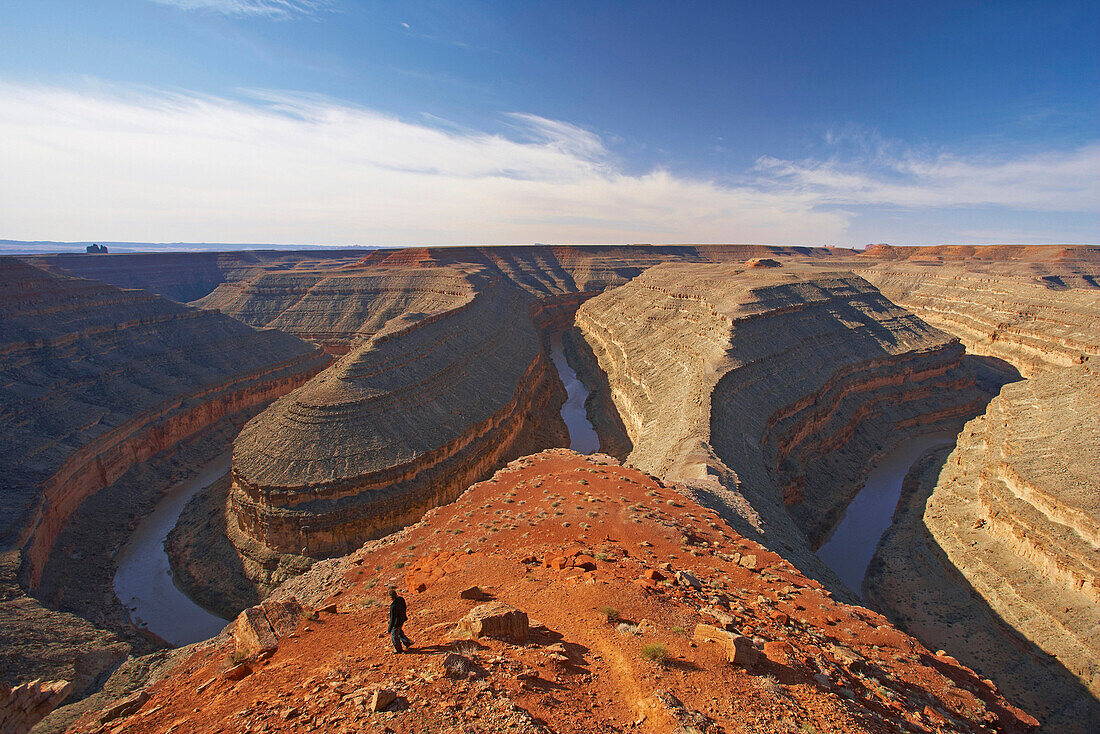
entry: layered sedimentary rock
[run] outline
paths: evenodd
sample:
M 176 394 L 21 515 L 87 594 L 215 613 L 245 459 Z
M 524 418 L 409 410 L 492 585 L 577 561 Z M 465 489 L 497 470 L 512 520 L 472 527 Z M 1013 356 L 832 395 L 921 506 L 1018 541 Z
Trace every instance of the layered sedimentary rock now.
M 965 248 L 944 247 L 870 253 L 881 261 L 860 271 L 893 299 L 961 339 L 969 351 L 1003 360 L 1029 379 L 1006 386 L 984 416 L 968 423 L 944 468 L 931 458 L 911 480 L 910 499 L 900 507 L 896 526 L 884 537 L 864 584 L 867 597 L 929 644 L 949 648 L 1040 712 L 1048 731 L 1095 731 L 1100 724 L 1100 638 L 1096 634 L 1096 581 L 1100 560 L 1095 523 L 1097 428 L 1100 400 L 1093 362 L 1100 351 L 1100 249 L 1083 247 L 1021 247 Z
M 215 312 L 196 310 L 143 291 L 117 289 L 99 282 L 51 274 L 11 258 L 0 260 L 0 372 L 4 382 L 0 395 L 0 429 L 5 437 L 0 453 L 4 483 L 0 517 L 0 534 L 6 547 L 22 548 L 30 584 L 34 587 L 59 530 L 84 499 L 113 482 L 131 466 L 206 428 L 226 415 L 267 402 L 297 387 L 327 364 L 328 358 L 318 349 L 291 336 L 274 331 L 260 332 Z
M 1089 271 L 1093 270 L 1092 261 L 965 262 L 909 261 L 883 263 L 859 272 L 895 302 L 920 315 L 924 320 L 959 337 L 970 353 L 1000 358 L 1014 365 L 1025 377 L 1050 368 L 1072 366 L 1100 356 L 1100 287 Z
M 867 597 L 927 642 L 945 648 L 994 680 L 1011 696 L 1032 708 L 1050 732 L 1092 732 L 1100 728 L 1100 501 L 1097 480 L 1100 473 L 1100 376 L 1085 367 L 1049 371 L 1005 387 L 985 414 L 966 425 L 951 456 L 923 468 L 894 528 L 884 537 L 865 583 Z
M 612 396 L 633 446 L 629 462 L 664 477 L 717 488 L 719 481 L 742 496 L 730 499 L 747 524 L 779 541 L 816 548 L 854 494 L 867 462 L 877 451 L 914 432 L 957 423 L 981 410 L 971 374 L 959 363 L 964 352 L 959 342 L 889 302 L 868 282 L 849 273 L 759 261 L 741 266 L 666 264 L 651 268 L 630 283 L 586 302 L 577 313 L 577 326 L 609 379 Z
M 377 320 L 388 311 L 369 304 L 390 300 L 388 312 L 392 317 L 401 306 L 402 291 L 423 292 L 423 297 L 455 295 L 462 297 L 461 286 L 454 284 L 470 273 L 478 271 L 495 276 L 541 299 L 555 299 L 576 294 L 594 294 L 625 283 L 649 267 L 664 262 L 739 262 L 750 257 L 789 257 L 810 260 L 827 260 L 835 258 L 831 251 L 817 248 L 746 245 L 681 246 L 635 246 L 537 246 L 409 248 L 377 250 L 353 263 L 334 258 L 323 262 L 317 259 L 292 260 L 289 253 L 279 260 L 246 262 L 220 271 L 218 285 L 196 305 L 220 310 L 254 326 L 274 326 L 309 338 L 315 333 L 320 341 L 347 342 L 355 335 L 372 333 L 368 315 L 375 329 L 385 322 Z M 411 311 L 418 305 L 410 301 L 408 307 Z
M 336 268 L 361 259 L 367 251 L 339 250 L 203 252 L 111 254 L 107 256 L 84 254 L 66 254 L 31 256 L 20 258 L 34 265 L 53 272 L 98 280 L 122 288 L 140 288 L 184 303 L 205 296 L 221 283 L 234 282 L 266 268 L 283 270 L 321 267 Z
M 323 556 L 349 552 L 364 542 L 416 521 L 426 510 L 447 501 L 512 458 L 538 448 L 564 444 L 568 433 L 558 411 L 566 398 L 530 317 L 531 297 L 493 277 L 479 281 L 478 290 L 457 308 L 391 320 L 384 329 L 355 347 L 334 366 L 300 390 L 279 401 L 247 425 L 235 442 L 230 510 L 244 536 L 278 552 Z
M 381 267 L 347 269 L 301 270 L 273 272 L 262 271 L 244 280 L 222 284 L 194 305 L 219 310 L 255 327 L 274 328 L 316 342 L 332 353 L 345 353 L 356 339 L 368 338 L 393 319 L 410 314 L 427 314 L 454 309 L 473 298 L 475 287 L 470 278 L 475 269 L 471 267 Z

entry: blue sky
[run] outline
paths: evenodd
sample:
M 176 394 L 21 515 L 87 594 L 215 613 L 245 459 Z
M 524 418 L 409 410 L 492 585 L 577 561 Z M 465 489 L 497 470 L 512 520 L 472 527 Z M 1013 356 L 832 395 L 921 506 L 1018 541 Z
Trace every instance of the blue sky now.
M 125 0 L 12 2 L 0 1 L 0 235 L 14 239 L 383 244 L 498 242 L 776 242 L 783 243 L 1100 242 L 1100 11 L 1097 3 L 593 2 L 359 2 L 351 0 Z

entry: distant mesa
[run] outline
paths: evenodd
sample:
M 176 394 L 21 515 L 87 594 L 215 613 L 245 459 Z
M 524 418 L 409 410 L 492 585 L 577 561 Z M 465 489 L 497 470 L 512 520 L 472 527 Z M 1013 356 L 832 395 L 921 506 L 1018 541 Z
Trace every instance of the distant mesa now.
M 86 253 L 93 254 L 108 254 L 108 248 L 104 245 L 95 244 L 91 244 L 86 247 Z

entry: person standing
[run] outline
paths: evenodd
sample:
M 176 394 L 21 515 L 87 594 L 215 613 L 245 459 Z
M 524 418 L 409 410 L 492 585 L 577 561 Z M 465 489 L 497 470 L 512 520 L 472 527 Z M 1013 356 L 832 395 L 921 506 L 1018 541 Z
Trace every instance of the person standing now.
M 391 603 L 389 609 L 389 623 L 388 628 L 394 648 L 396 654 L 403 653 L 402 647 L 411 648 L 413 643 L 404 633 L 402 627 L 407 620 L 407 606 L 404 598 L 400 596 L 395 588 L 390 588 Z

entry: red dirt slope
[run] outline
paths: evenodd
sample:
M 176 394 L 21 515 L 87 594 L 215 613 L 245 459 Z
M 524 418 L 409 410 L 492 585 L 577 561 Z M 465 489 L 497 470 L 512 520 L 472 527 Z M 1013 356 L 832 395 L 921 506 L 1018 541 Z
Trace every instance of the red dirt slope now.
M 946 655 L 935 655 L 867 609 L 842 604 L 775 554 L 738 536 L 714 514 L 651 477 L 602 457 L 584 457 L 560 448 L 521 459 L 406 530 L 362 548 L 337 567 L 346 569 L 338 592 L 307 615 L 270 656 L 234 670 L 244 678 L 228 680 L 233 639 L 224 637 L 181 664 L 134 714 L 101 725 L 86 721 L 80 731 L 171 732 L 672 732 L 1022 732 L 1034 728 L 1034 719 L 1005 702 L 991 685 Z M 456 621 L 490 596 L 527 613 L 531 628 L 526 645 L 489 639 L 451 641 Z M 731 628 L 752 639 L 765 655 L 751 669 L 728 662 L 721 644 L 692 639 L 698 623 Z M 386 584 L 399 583 L 410 607 L 406 631 L 417 645 L 410 654 L 393 655 L 386 634 Z M 371 693 L 382 686 L 398 696 L 388 710 L 370 713 Z M 487 593 L 482 600 L 460 599 L 460 591 L 475 585 Z

